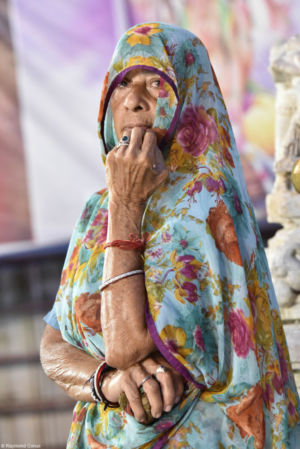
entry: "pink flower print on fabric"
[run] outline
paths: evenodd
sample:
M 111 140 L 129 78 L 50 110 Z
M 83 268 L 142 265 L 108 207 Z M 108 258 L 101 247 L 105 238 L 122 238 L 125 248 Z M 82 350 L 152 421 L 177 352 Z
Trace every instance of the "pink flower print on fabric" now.
M 276 340 L 276 345 L 278 353 L 279 359 L 280 368 L 281 372 L 283 386 L 288 380 L 288 369 L 284 354 L 281 345 Z
M 240 200 L 236 192 L 233 192 L 234 204 L 234 206 L 236 210 L 239 213 L 237 214 L 242 214 L 242 209 L 241 205 Z
M 83 242 L 86 247 L 89 247 L 90 243 L 96 239 L 96 241 L 98 245 L 102 245 L 106 240 L 107 235 L 108 217 L 108 213 L 107 209 L 101 208 L 100 208 L 96 216 L 93 221 L 89 230 L 86 234 L 84 239 Z
M 179 130 L 177 134 L 177 139 L 185 152 L 195 157 L 197 157 L 205 151 L 209 145 L 218 141 L 218 132 L 216 124 L 214 120 L 205 110 L 202 106 L 188 106 L 185 110 L 179 126 Z
M 196 345 L 204 352 L 205 350 L 205 345 L 203 339 L 201 328 L 200 329 L 199 325 L 196 325 L 194 332 L 194 337 Z
M 180 271 L 180 273 L 184 276 L 189 279 L 195 279 L 197 278 L 197 274 L 198 268 L 196 265 L 193 265 L 190 263 L 194 261 L 194 257 L 190 255 L 182 255 L 184 256 L 179 256 L 178 259 L 179 262 L 183 262 L 184 264 L 183 268 Z
M 182 287 L 186 292 L 187 293 L 186 298 L 188 301 L 192 303 L 197 301 L 198 297 L 197 292 L 197 287 L 191 282 L 184 282 L 182 285 Z
M 265 387 L 266 388 L 262 390 L 262 396 L 265 404 L 268 409 L 270 409 L 271 405 L 274 401 L 274 394 L 272 389 L 269 383 L 266 383 Z
M 160 433 L 161 432 L 163 432 L 169 429 L 173 426 L 174 423 L 172 421 L 168 420 L 166 420 L 158 422 L 155 426 L 155 430 Z
M 195 181 L 195 183 L 194 183 L 192 188 L 187 190 L 187 195 L 192 196 L 196 192 L 201 192 L 202 188 L 202 182 L 200 181 Z
M 180 245 L 181 245 L 184 250 L 188 245 L 187 241 L 185 239 L 181 239 L 183 240 L 180 240 Z
M 170 233 L 166 231 L 167 232 L 162 233 L 162 241 L 168 243 L 166 242 L 170 242 L 172 237 L 171 237 Z
M 145 35 L 149 33 L 152 29 L 152 27 L 148 26 L 143 26 L 139 28 L 135 28 L 135 32 L 139 34 L 145 34 Z
M 233 344 L 235 352 L 239 357 L 245 358 L 248 354 L 250 349 L 255 349 L 251 340 L 250 330 L 245 319 L 244 312 L 240 309 L 230 311 L 229 320 L 229 326 L 231 334 L 231 337 Z
M 185 63 L 187 67 L 191 65 L 195 62 L 195 58 L 192 52 L 189 52 L 185 54 Z
M 283 390 L 282 378 L 275 373 L 272 380 L 272 384 L 278 394 L 281 394 Z
M 149 253 L 152 257 L 156 258 L 160 258 L 162 256 L 163 252 L 161 248 L 158 248 L 158 249 L 150 251 Z

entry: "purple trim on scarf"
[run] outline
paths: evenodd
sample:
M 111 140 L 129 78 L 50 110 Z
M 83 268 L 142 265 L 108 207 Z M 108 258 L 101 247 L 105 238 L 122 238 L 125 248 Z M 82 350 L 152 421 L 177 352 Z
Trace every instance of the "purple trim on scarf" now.
M 148 306 L 148 302 L 146 300 L 145 309 L 145 313 L 146 323 L 152 338 L 155 344 L 161 353 L 168 362 L 187 380 L 193 383 L 198 389 L 203 390 L 205 389 L 205 386 L 195 381 L 189 371 L 173 356 L 169 350 L 162 341 L 158 334 L 155 324 L 151 314 L 150 314 Z
M 167 442 L 168 438 L 169 430 L 165 433 L 164 433 L 162 437 L 158 439 L 153 447 L 153 449 L 161 449 L 166 442 Z
M 106 96 L 103 110 L 103 114 L 101 122 L 101 135 L 104 146 L 105 151 L 107 155 L 107 151 L 106 144 L 104 137 L 104 122 L 110 98 L 113 92 L 116 87 L 122 80 L 128 72 L 134 69 L 144 69 L 158 74 L 168 82 L 171 86 L 176 96 L 177 100 L 177 105 L 175 113 L 170 126 L 166 133 L 161 142 L 162 147 L 167 141 L 173 133 L 176 127 L 177 122 L 179 115 L 179 98 L 176 85 L 172 79 L 167 75 L 163 72 L 157 69 L 150 66 L 144 65 L 134 65 L 136 66 L 127 67 L 116 76 L 113 80 L 107 92 Z

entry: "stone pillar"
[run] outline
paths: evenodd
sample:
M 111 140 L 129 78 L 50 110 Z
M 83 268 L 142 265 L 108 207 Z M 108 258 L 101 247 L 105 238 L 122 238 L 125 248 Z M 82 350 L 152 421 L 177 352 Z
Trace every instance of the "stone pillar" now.
M 300 153 L 300 35 L 295 35 L 282 44 L 271 48 L 270 69 L 274 79 L 276 88 L 275 165 L 274 163 L 275 180 L 272 192 L 266 197 L 267 215 L 268 222 L 279 222 L 283 226 L 268 243 L 267 255 L 275 290 L 280 308 L 298 388 L 300 390 L 300 193 L 296 190 L 295 176 L 299 177 Z

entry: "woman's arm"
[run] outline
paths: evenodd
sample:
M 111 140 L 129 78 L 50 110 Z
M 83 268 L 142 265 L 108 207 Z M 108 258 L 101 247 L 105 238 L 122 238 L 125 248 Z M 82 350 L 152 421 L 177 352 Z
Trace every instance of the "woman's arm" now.
M 61 332 L 53 328 L 47 324 L 41 341 L 40 350 L 40 357 L 42 366 L 46 375 L 61 387 L 72 399 L 93 402 L 90 392 L 90 388 L 89 383 L 85 384 L 96 369 L 100 362 L 82 350 L 75 347 L 62 339 Z
M 101 323 L 105 344 L 107 363 L 119 369 L 126 369 L 131 365 L 143 359 L 149 354 L 157 350 L 148 331 L 145 321 L 145 304 L 146 298 L 145 281 L 143 275 L 136 275 L 121 280 L 111 285 L 103 291 L 101 303 Z M 126 205 L 119 201 L 111 200 L 109 204 L 109 219 L 107 241 L 118 239 L 128 239 L 128 235 L 132 232 L 140 236 L 140 230 L 143 208 Z M 143 268 L 141 256 L 139 250 L 122 250 L 116 247 L 108 247 L 105 251 L 104 279 L 109 279 L 119 274 L 138 269 Z
M 145 421 L 145 416 L 138 389 L 143 379 L 149 374 L 155 374 L 157 367 L 163 365 L 167 368 L 167 372 L 157 375 L 157 381 L 153 378 L 144 383 L 144 389 L 151 405 L 152 416 L 159 417 L 163 410 L 168 411 L 179 401 L 184 389 L 184 379 L 164 359 L 158 352 L 124 371 L 112 369 L 105 374 L 102 390 L 106 398 L 112 402 L 117 402 L 120 394 L 125 392 L 135 416 L 141 422 Z M 80 349 L 64 341 L 59 331 L 47 324 L 41 341 L 40 354 L 42 366 L 47 376 L 60 386 L 72 399 L 88 402 L 94 402 L 90 392 L 90 386 L 86 382 L 99 365 L 99 361 Z
M 157 146 L 155 132 L 139 128 L 133 128 L 129 147 L 112 150 L 107 156 L 106 175 L 109 192 L 108 221 L 107 241 L 118 239 L 128 239 L 131 232 L 140 236 L 142 218 L 147 199 L 160 184 L 166 179 L 168 175 L 161 152 Z M 106 351 L 106 359 L 108 364 L 119 369 L 125 369 L 143 359 L 157 349 L 153 342 L 145 322 L 145 309 L 146 295 L 144 275 L 136 275 L 121 280 L 109 286 L 103 290 L 101 300 L 101 323 Z M 110 247 L 106 249 L 103 277 L 106 280 L 125 272 L 142 268 L 142 260 L 139 250 L 122 250 L 116 247 Z M 157 167 L 154 171 L 153 164 Z

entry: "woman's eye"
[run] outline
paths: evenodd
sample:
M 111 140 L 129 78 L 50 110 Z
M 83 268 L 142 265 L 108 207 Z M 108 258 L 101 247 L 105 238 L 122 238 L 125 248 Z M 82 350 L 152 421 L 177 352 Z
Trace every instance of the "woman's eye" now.
M 155 87 L 160 87 L 160 79 L 157 79 L 152 81 L 152 86 Z
M 118 86 L 121 87 L 127 87 L 129 83 L 126 79 L 123 79 L 119 84 Z

